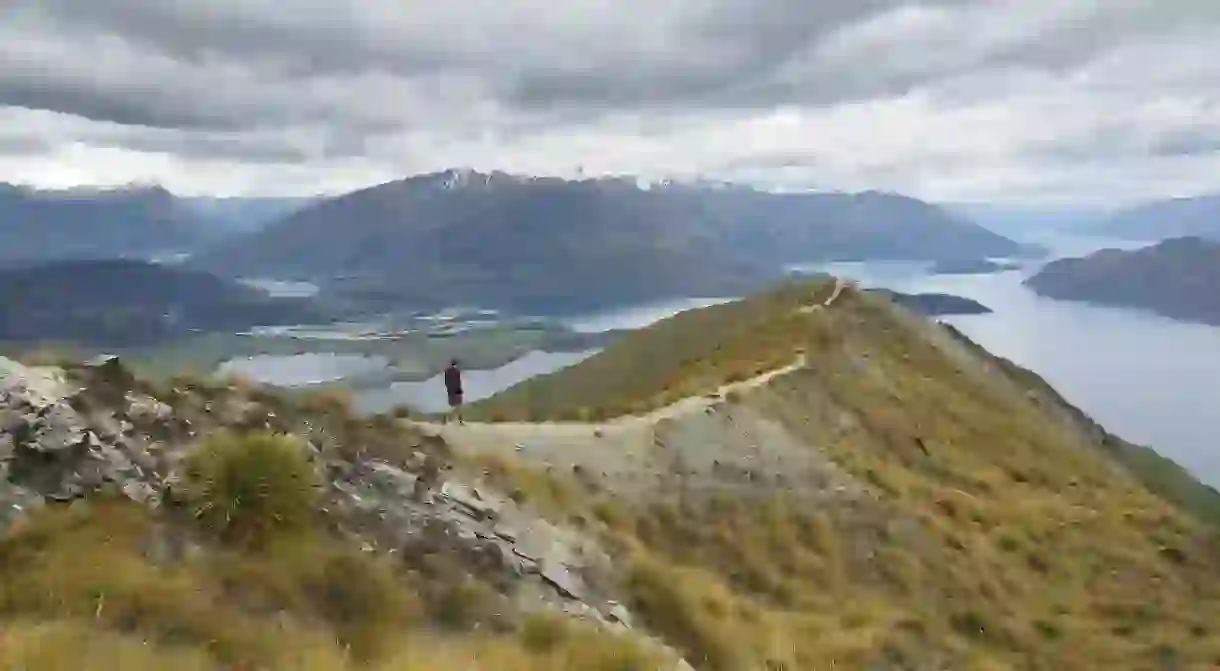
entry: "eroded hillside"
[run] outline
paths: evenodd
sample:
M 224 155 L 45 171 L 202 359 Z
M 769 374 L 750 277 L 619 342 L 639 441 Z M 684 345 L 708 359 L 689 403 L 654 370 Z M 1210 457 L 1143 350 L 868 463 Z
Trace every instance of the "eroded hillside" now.
M 1215 492 L 1100 429 L 1031 373 L 989 355 L 961 335 L 842 282 L 795 283 L 745 301 L 685 313 L 640 332 L 573 368 L 529 382 L 475 407 L 464 425 L 401 417 L 356 418 L 334 398 L 288 398 L 237 383 L 150 385 L 127 377 L 113 364 L 37 370 L 10 367 L 2 384 L 10 527 L 0 547 L 0 612 L 13 626 L 0 658 L 26 668 L 57 662 L 78 668 L 213 668 L 238 662 L 273 669 L 693 669 L 717 671 L 836 669 L 1194 669 L 1220 665 L 1220 543 L 1204 516 L 1216 509 Z

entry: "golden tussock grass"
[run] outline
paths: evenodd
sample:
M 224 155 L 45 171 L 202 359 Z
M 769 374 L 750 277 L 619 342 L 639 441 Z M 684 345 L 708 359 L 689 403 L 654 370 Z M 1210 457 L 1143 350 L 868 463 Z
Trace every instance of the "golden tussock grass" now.
M 160 517 L 123 501 L 108 501 L 38 512 L 0 543 L 0 617 L 3 621 L 0 662 L 5 668 L 114 670 L 185 669 L 411 669 L 584 669 L 614 671 L 659 669 L 659 660 L 632 640 L 557 620 L 546 637 L 539 636 L 537 623 L 516 633 L 479 634 L 468 600 L 470 583 L 427 584 L 386 559 L 374 557 L 316 530 L 279 535 L 258 550 L 210 547 L 198 555 L 157 562 L 151 546 L 166 542 Z
M 313 512 L 319 477 L 302 445 L 290 437 L 256 433 L 213 435 L 191 458 L 184 484 L 186 509 L 149 510 L 120 498 L 100 494 L 89 501 L 34 511 L 0 541 L 0 619 L 4 624 L 0 663 L 9 668 L 151 669 L 156 668 L 340 669 L 355 668 L 418 669 L 652 669 L 657 661 L 633 640 L 557 622 L 547 643 L 539 643 L 538 628 L 519 633 L 494 589 L 443 556 L 418 563 L 366 553 L 349 540 L 333 536 Z
M 1220 663 L 1220 537 L 1204 519 L 1216 519 L 1215 500 L 1195 495 L 1184 510 L 1180 493 L 1202 485 L 1107 445 L 1087 439 L 1079 423 L 1029 395 L 1046 391 L 1029 372 L 990 359 L 994 374 L 982 376 L 895 315 L 892 304 L 848 289 L 833 308 L 787 321 L 791 304 L 772 298 L 772 326 L 756 330 L 742 313 L 705 314 L 666 321 L 594 359 L 489 401 L 487 407 L 512 418 L 517 411 L 546 418 L 569 402 L 614 413 L 629 407 L 660 405 L 669 389 L 706 391 L 725 380 L 752 375 L 759 361 L 782 360 L 803 348 L 810 365 L 736 401 L 775 420 L 868 487 L 876 499 L 815 505 L 778 493 L 657 502 L 617 499 L 604 493 L 583 505 L 627 570 L 626 585 L 636 615 L 700 669 L 954 668 L 959 669 L 1113 669 L 1212 668 Z M 696 363 L 676 355 L 685 336 L 708 357 Z M 749 334 L 762 352 L 735 349 L 735 334 Z M 510 469 L 508 479 L 524 478 L 522 469 Z
M 536 377 L 469 408 L 469 418 L 484 420 L 575 420 L 585 416 L 599 421 L 621 415 L 643 413 L 690 396 L 699 396 L 727 382 L 738 382 L 793 363 L 799 350 L 806 345 L 808 324 L 816 315 L 798 313 L 800 306 L 822 301 L 833 289 L 833 281 L 793 282 L 775 291 L 741 301 L 683 312 L 618 342 L 576 366 L 554 374 Z
M 1037 669 L 1200 669 L 1220 666 L 1220 538 L 1214 528 L 1177 506 L 1186 480 L 1144 475 L 1126 450 L 1088 441 L 1085 432 L 1028 395 L 1038 381 L 994 362 L 996 375 L 981 375 L 897 318 L 886 301 L 848 289 L 832 309 L 800 314 L 794 308 L 810 301 L 809 287 L 677 317 L 557 375 L 529 383 L 485 405 L 505 419 L 602 416 L 654 407 L 680 395 L 708 392 L 725 380 L 789 362 L 803 349 L 809 366 L 734 400 L 742 409 L 760 413 L 829 458 L 873 495 L 859 499 L 829 496 L 815 502 L 773 490 L 727 490 L 715 496 L 622 497 L 581 484 L 578 474 L 547 472 L 507 457 L 473 460 L 494 484 L 557 521 L 583 520 L 618 560 L 624 600 L 640 625 L 679 651 L 700 671 L 926 668 L 990 671 Z M 242 660 L 268 669 L 581 669 L 619 671 L 666 668 L 632 641 L 544 617 L 527 619 L 518 630 L 495 634 L 483 611 L 484 588 L 441 570 L 407 570 L 366 555 L 308 526 L 257 547 L 228 544 L 162 567 L 145 557 L 145 540 L 159 520 L 121 504 L 98 503 L 83 511 L 46 511 L 0 543 L 0 609 L 14 644 L 0 648 L 1 662 L 82 664 L 71 668 L 209 668 Z

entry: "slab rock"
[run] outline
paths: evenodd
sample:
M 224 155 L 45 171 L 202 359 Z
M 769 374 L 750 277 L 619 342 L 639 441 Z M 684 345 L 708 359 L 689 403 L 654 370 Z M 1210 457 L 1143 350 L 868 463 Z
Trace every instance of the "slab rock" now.
M 48 500 L 68 501 L 111 483 L 132 499 L 146 505 L 158 505 L 160 498 L 160 484 L 152 467 L 155 462 L 140 442 L 129 438 L 124 432 L 131 426 L 112 414 L 95 408 L 82 412 L 77 408 L 97 406 L 84 395 L 87 390 L 69 382 L 63 370 L 47 367 L 27 367 L 8 359 L 0 358 L 0 469 L 4 474 L 6 491 L 0 493 L 0 517 Z M 163 417 L 173 409 L 149 398 L 146 406 L 150 412 Z

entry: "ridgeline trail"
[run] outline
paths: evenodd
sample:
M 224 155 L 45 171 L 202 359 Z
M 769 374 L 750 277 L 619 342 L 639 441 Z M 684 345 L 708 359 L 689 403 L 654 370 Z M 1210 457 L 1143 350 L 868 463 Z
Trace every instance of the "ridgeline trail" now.
M 475 422 L 466 423 L 407 420 L 413 426 L 444 438 L 450 446 L 467 455 L 514 455 L 561 470 L 578 469 L 620 489 L 646 491 L 664 479 L 679 475 L 683 486 L 725 488 L 724 471 L 750 470 L 751 476 L 780 482 L 812 475 L 825 484 L 845 482 L 835 466 L 788 434 L 773 421 L 731 400 L 740 393 L 755 389 L 806 366 L 804 354 L 791 363 L 739 382 L 727 383 L 696 396 L 690 396 L 644 414 L 619 416 L 605 421 Z M 831 306 L 850 282 L 837 278 L 833 293 L 824 301 L 800 309 L 809 313 Z
M 498 427 L 508 434 L 523 430 L 570 425 L 588 429 L 594 426 L 610 428 L 639 424 L 650 425 L 662 420 L 702 410 L 733 392 L 740 392 L 759 387 L 781 376 L 799 369 L 805 365 L 805 357 L 801 355 L 788 365 L 768 371 L 754 377 L 732 383 L 725 383 L 703 395 L 688 397 L 641 415 L 626 415 L 599 422 L 574 421 L 560 422 L 551 421 L 537 422 L 470 422 L 463 424 L 448 424 L 432 421 L 411 421 L 414 426 L 435 431 L 444 430 L 447 435 L 451 432 L 458 434 L 476 427 Z M 825 301 L 800 308 L 802 313 L 811 313 L 831 306 L 847 286 L 854 286 L 855 282 L 836 277 L 832 294 Z

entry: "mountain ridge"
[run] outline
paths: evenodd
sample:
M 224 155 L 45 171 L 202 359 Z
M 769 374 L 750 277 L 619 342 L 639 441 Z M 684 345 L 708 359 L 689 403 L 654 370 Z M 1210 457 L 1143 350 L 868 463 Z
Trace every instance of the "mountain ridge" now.
M 1059 259 L 1048 264 L 1024 283 L 1040 294 L 1055 299 L 1080 301 L 1113 306 L 1142 308 L 1171 318 L 1220 326 L 1220 271 L 1220 241 L 1190 236 L 1166 239 L 1150 246 L 1134 250 L 1105 249 L 1080 258 Z
M 170 250 L 181 251 L 195 247 L 207 239 L 207 232 L 196 218 L 168 191 L 158 186 L 132 189 L 72 190 L 37 190 L 0 183 L 0 264 L 30 263 L 69 259 L 91 259 L 145 257 Z
M 1177 237 L 1196 236 L 1220 241 L 1220 193 L 1213 193 L 1153 201 L 1122 210 L 1097 224 L 1094 228 L 1100 234 L 1129 239 L 1154 241 Z
M 10 486 L 0 489 L 0 567 L 10 579 L 0 601 L 15 620 L 0 656 L 32 669 L 50 653 L 77 666 L 122 648 L 126 668 L 457 669 L 476 671 L 848 669 L 950 669 L 1205 668 L 1220 659 L 1219 494 L 1092 423 L 1033 373 L 991 355 L 956 332 L 842 280 L 794 281 L 742 300 L 676 315 L 626 337 L 588 360 L 474 405 L 465 424 L 439 424 L 408 411 L 358 419 L 339 395 L 290 396 L 241 381 L 183 377 L 160 384 L 131 378 L 116 360 L 30 370 L 0 362 L 0 461 Z
M 635 177 L 606 177 L 577 180 L 447 169 L 372 186 L 311 205 L 253 235 L 231 240 L 191 261 L 194 266 L 225 276 L 266 276 L 319 282 L 348 295 L 385 295 L 383 303 L 427 303 L 437 305 L 492 301 L 491 307 L 574 310 L 679 296 L 740 296 L 780 279 L 783 264 L 861 258 L 973 257 L 1018 253 L 1018 244 L 915 199 L 875 192 L 860 194 L 775 194 L 737 186 L 714 187 L 673 182 L 643 188 Z
M 125 258 L 141 259 L 172 253 L 190 253 L 232 235 L 251 232 L 307 204 L 311 199 L 256 197 L 209 197 L 179 196 L 158 183 L 134 183 L 129 185 L 95 187 L 89 186 L 49 189 L 0 182 L 0 265 L 10 265 L 59 260 L 90 260 Z
M 23 343 L 53 342 L 63 345 L 124 347 L 160 343 L 198 331 L 239 331 L 258 325 L 295 324 L 321 320 L 325 315 L 308 300 L 271 298 L 265 292 L 208 274 L 155 263 L 121 260 L 53 261 L 0 270 L 0 341 Z

